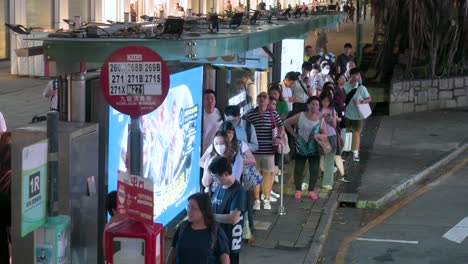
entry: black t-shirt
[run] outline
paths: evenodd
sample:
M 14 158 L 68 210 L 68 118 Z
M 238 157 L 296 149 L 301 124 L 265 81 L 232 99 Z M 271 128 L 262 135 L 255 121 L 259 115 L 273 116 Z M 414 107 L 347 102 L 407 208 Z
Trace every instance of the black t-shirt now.
M 9 252 L 8 237 L 7 228 L 11 226 L 11 202 L 8 195 L 0 192 L 0 211 L 3 213 L 0 217 L 0 263 L 9 263 Z
M 176 249 L 176 258 L 175 263 L 179 263 L 183 264 L 188 263 L 198 263 L 209 264 L 220 263 L 220 256 L 225 253 L 229 255 L 229 242 L 227 237 L 222 228 L 218 227 L 216 230 L 216 240 L 214 248 L 212 244 L 212 234 L 209 229 L 193 230 L 190 223 L 182 223 L 177 230 L 172 243 L 172 247 Z M 180 234 L 182 225 L 185 225 L 181 234 Z
M 230 250 L 231 254 L 239 252 L 241 248 L 242 236 L 243 231 L 244 213 L 246 210 L 246 191 L 244 187 L 236 180 L 234 184 L 229 187 L 230 188 L 225 189 L 221 186 L 217 187 L 213 195 L 212 202 L 213 214 L 230 214 L 231 211 L 241 211 L 241 215 L 239 220 L 235 225 L 229 224 L 220 224 L 220 225 L 226 234 L 230 243 Z
M 341 72 L 339 72 L 344 74 L 346 71 L 346 65 L 349 61 L 353 61 L 354 59 L 355 58 L 351 55 L 346 55 L 343 53 L 337 57 L 336 64 L 337 68 L 339 65 Z

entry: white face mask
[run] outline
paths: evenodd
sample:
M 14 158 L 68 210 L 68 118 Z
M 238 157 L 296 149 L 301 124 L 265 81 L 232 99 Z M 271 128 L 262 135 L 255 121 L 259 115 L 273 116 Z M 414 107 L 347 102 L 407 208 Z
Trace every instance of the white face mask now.
M 214 147 L 217 153 L 221 155 L 224 155 L 226 150 L 226 145 L 222 144 L 224 145 L 215 145 Z
M 322 70 L 322 73 L 326 75 L 328 75 L 330 71 L 331 70 L 326 68 Z

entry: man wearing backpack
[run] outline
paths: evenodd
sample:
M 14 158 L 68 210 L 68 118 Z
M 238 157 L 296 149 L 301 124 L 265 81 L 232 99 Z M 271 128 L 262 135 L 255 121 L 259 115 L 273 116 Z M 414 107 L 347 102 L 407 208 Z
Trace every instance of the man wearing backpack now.
M 209 169 L 215 176 L 218 180 L 220 184 L 215 191 L 212 198 L 212 207 L 215 221 L 219 223 L 230 241 L 230 256 L 231 264 L 235 264 L 239 263 L 239 253 L 241 248 L 242 240 L 244 216 L 246 202 L 246 190 L 235 178 L 232 174 L 232 169 L 230 163 L 225 157 L 217 157 L 210 164 Z
M 255 128 L 251 123 L 246 120 L 241 118 L 239 106 L 233 105 L 228 105 L 224 110 L 225 117 L 227 121 L 229 121 L 234 125 L 236 136 L 238 140 L 245 141 L 248 145 L 251 152 L 257 151 L 258 147 L 258 143 Z

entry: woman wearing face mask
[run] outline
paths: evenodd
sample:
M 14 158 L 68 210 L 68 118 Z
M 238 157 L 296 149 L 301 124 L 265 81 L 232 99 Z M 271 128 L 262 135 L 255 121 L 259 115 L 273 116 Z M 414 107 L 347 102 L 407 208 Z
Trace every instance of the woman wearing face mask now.
M 318 195 L 314 192 L 315 184 L 318 179 L 320 158 L 318 151 L 316 140 L 319 138 L 323 139 L 328 137 L 326 124 L 322 120 L 320 111 L 321 103 L 319 97 L 314 96 L 307 99 L 307 111 L 299 113 L 289 118 L 285 122 L 285 127 L 289 133 L 293 136 L 296 141 L 298 146 L 296 151 L 294 172 L 295 192 L 294 198 L 297 200 L 301 200 L 301 187 L 303 179 L 303 173 L 306 161 L 309 163 L 309 176 L 308 195 L 311 200 L 318 200 Z
M 327 82 L 331 82 L 334 83 L 334 81 L 332 76 L 330 73 L 330 64 L 327 63 L 329 62 L 323 62 L 320 67 L 321 67 L 321 69 L 320 73 L 317 74 L 314 79 L 315 87 L 317 94 L 321 94 L 325 83 Z
M 237 139 L 236 131 L 233 124 L 229 121 L 225 121 L 220 126 L 219 130 L 227 133 L 228 139 L 231 145 L 238 144 L 239 153 L 242 158 L 242 164 L 244 165 L 255 164 L 256 162 L 255 158 L 252 153 L 247 143 L 243 141 Z M 244 229 L 243 234 L 243 238 L 248 240 L 248 243 L 252 245 L 255 244 L 254 230 L 253 207 L 254 195 L 252 190 L 247 190 L 247 196 L 246 207 L 249 211 L 245 214 Z
M 205 188 L 205 192 L 214 191 L 219 184 L 216 179 L 208 169 L 210 164 L 213 159 L 219 156 L 225 157 L 231 161 L 232 171 L 232 175 L 240 182 L 241 177 L 243 168 L 241 155 L 238 154 L 238 149 L 239 149 L 237 144 L 231 144 L 228 134 L 224 131 L 220 131 L 218 130 L 215 135 L 213 139 L 212 150 L 209 157 L 206 158 L 204 166 L 204 170 L 202 179 L 202 183 Z

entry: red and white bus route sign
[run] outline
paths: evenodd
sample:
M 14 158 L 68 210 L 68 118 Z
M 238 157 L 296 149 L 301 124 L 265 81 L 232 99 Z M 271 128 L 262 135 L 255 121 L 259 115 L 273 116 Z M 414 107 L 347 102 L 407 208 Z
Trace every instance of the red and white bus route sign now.
M 108 103 L 118 111 L 125 114 L 129 115 L 134 119 L 151 112 L 160 106 L 165 99 L 168 93 L 170 82 L 169 73 L 165 62 L 158 53 L 149 48 L 142 46 L 126 46 L 116 50 L 107 58 L 102 67 L 100 76 L 101 90 Z

